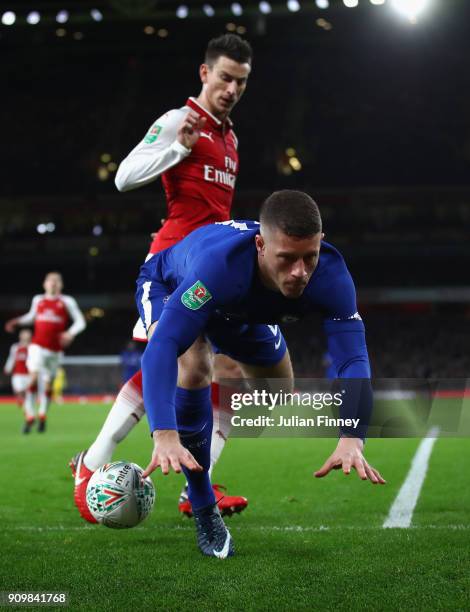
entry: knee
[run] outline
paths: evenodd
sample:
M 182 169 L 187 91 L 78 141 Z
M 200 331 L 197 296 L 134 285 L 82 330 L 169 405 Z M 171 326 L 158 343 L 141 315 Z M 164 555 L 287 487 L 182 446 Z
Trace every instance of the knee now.
M 213 357 L 208 344 L 204 341 L 198 340 L 186 353 L 179 358 L 178 365 L 178 386 L 188 389 L 196 389 L 205 387 L 210 385 L 212 379 L 213 363 Z

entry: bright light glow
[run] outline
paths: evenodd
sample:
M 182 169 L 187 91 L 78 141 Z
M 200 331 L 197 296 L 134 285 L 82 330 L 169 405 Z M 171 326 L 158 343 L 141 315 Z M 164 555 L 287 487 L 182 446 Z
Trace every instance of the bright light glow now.
M 299 171 L 303 168 L 302 167 L 300 160 L 296 157 L 292 157 L 289 159 L 289 163 L 293 170 L 298 171 Z
M 144 33 L 148 35 L 151 35 L 155 33 L 155 29 L 153 26 L 149 25 L 144 27 Z
M 92 230 L 93 235 L 95 236 L 99 236 L 103 233 L 103 229 L 101 225 L 95 225 Z
M 207 17 L 213 17 L 215 14 L 214 8 L 209 4 L 204 4 L 203 7 L 203 11 Z
M 226 24 L 226 29 L 229 31 L 235 31 L 237 26 L 233 23 L 231 22 Z
M 316 0 L 316 4 L 318 8 L 322 9 L 326 9 L 329 8 L 329 0 Z
M 288 147 L 285 151 L 288 157 L 292 157 L 296 155 L 296 151 L 295 148 L 291 147 Z
M 426 8 L 429 3 L 429 0 L 392 0 L 392 5 L 394 9 L 404 16 L 409 19 L 412 23 L 416 21 L 416 17 Z
M 240 3 L 236 2 L 234 3 L 232 3 L 231 7 L 232 13 L 236 16 L 241 16 L 243 13 L 243 9 Z
M 39 12 L 35 11 L 31 11 L 27 16 L 26 19 L 27 23 L 31 25 L 35 25 L 39 23 L 40 21 L 40 16 Z
M 358 6 L 358 0 L 343 0 L 343 2 L 345 5 L 345 6 L 349 8 L 353 8 Z
M 46 230 L 49 232 L 54 232 L 56 228 L 55 224 L 51 222 L 50 222 L 46 224 Z
M 108 169 L 104 166 L 100 166 L 98 169 L 97 175 L 99 180 L 102 181 L 106 181 L 109 177 L 109 173 Z
M 111 161 L 107 165 L 107 169 L 111 172 L 115 172 L 117 169 L 117 165 L 116 163 Z
M 46 224 L 41 223 L 41 224 L 38 225 L 36 229 L 38 233 L 43 234 L 44 234 L 48 231 L 47 230 Z
M 16 20 L 16 16 L 14 12 L 10 11 L 6 11 L 8 12 L 3 13 L 2 18 L 1 20 L 3 25 L 5 25 L 9 26 L 14 24 Z
M 385 0 L 370 0 L 371 4 L 376 5 L 381 5 L 385 4 Z
M 271 13 L 272 8 L 269 2 L 262 0 L 259 4 L 259 8 L 260 12 L 264 14 L 268 14 Z
M 103 14 L 97 9 L 93 9 L 90 11 L 91 17 L 92 17 L 94 21 L 99 22 L 103 20 Z
M 58 12 L 56 16 L 56 21 L 59 23 L 63 24 L 67 22 L 69 18 L 69 14 L 68 11 L 64 10 L 62 10 Z
M 288 10 L 292 12 L 296 12 L 300 10 L 300 5 L 298 1 L 299 0 L 288 0 L 287 5 Z
M 100 158 L 103 163 L 107 163 L 111 161 L 111 155 L 108 153 L 103 153 Z
M 181 5 L 177 8 L 176 15 L 177 17 L 181 19 L 185 18 L 188 16 L 189 10 L 187 6 L 185 5 Z
M 160 28 L 157 33 L 158 36 L 162 38 L 166 38 L 167 37 L 169 33 L 167 29 L 163 28 Z

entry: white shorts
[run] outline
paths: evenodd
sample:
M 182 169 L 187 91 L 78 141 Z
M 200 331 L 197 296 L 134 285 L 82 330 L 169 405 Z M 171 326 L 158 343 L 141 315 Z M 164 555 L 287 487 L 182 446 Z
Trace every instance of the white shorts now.
M 139 318 L 133 329 L 133 333 L 132 336 L 135 341 L 147 342 L 147 332 L 144 324 L 141 318 L 139 316 Z
M 13 374 L 11 380 L 12 388 L 15 394 L 22 393 L 26 391 L 30 383 L 30 378 L 31 378 L 29 374 Z
M 62 351 L 52 351 L 50 350 L 35 344 L 31 344 L 28 349 L 28 355 L 26 363 L 28 369 L 30 373 L 38 373 L 45 382 L 51 382 L 55 377 L 63 355 Z

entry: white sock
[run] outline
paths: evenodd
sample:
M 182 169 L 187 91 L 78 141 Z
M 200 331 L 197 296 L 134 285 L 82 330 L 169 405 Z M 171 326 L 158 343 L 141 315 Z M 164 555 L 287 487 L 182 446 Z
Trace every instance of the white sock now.
M 34 420 L 35 416 L 34 409 L 34 393 L 28 390 L 25 392 L 25 396 L 23 405 L 25 416 L 27 421 Z
M 51 392 L 46 392 L 43 388 L 39 394 L 39 408 L 38 413 L 39 417 L 43 419 L 46 417 L 47 413 L 51 400 Z
M 87 452 L 84 461 L 85 466 L 90 470 L 94 471 L 106 463 L 110 462 L 115 448 L 120 441 L 124 439 L 133 428 L 140 420 L 145 412 L 141 390 L 132 381 L 128 381 L 121 389 L 105 421 L 101 430 L 96 439 Z
M 213 410 L 213 417 L 214 419 L 211 442 L 211 462 L 209 470 L 209 475 L 211 478 L 212 474 L 213 468 L 219 459 L 231 430 L 231 422 L 232 410 L 221 408 L 218 406 L 214 405 Z

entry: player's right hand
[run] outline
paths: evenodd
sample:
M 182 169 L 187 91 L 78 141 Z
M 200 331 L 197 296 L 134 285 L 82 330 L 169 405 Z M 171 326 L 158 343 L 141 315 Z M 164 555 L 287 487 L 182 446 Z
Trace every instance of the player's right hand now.
M 187 148 L 192 149 L 199 139 L 201 130 L 203 129 L 206 123 L 206 117 L 202 117 L 193 110 L 190 110 L 183 121 L 177 132 L 177 138 L 178 142 Z
M 182 466 L 194 471 L 202 471 L 203 469 L 190 452 L 181 445 L 178 434 L 175 430 L 157 430 L 153 432 L 154 444 L 154 448 L 151 461 L 143 473 L 144 478 L 153 472 L 159 466 L 163 474 L 168 475 L 171 467 L 176 473 L 182 472 Z
M 9 333 L 13 333 L 14 332 L 17 325 L 17 319 L 15 318 L 16 319 L 11 319 L 5 323 L 5 331 Z

